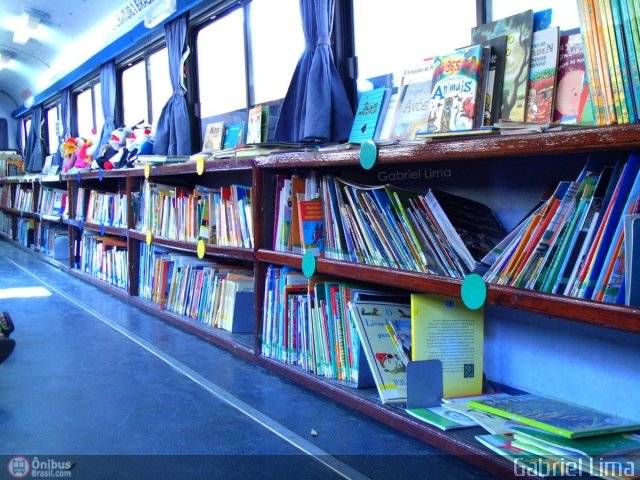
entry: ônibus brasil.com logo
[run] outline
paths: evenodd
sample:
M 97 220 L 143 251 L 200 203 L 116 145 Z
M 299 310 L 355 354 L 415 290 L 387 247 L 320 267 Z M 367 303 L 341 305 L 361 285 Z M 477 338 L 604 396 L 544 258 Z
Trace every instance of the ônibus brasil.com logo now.
M 31 469 L 30 463 L 28 459 L 22 456 L 16 456 L 9 460 L 7 468 L 10 475 L 15 478 L 25 478 L 29 473 Z

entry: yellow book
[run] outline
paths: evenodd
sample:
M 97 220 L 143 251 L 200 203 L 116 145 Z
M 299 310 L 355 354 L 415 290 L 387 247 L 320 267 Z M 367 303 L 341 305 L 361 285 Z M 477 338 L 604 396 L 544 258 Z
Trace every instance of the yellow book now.
M 411 305 L 412 361 L 438 359 L 443 363 L 443 396 L 448 397 L 476 395 L 482 393 L 483 360 L 483 326 L 484 320 L 483 309 L 471 310 L 464 306 L 461 299 L 434 294 L 411 294 Z

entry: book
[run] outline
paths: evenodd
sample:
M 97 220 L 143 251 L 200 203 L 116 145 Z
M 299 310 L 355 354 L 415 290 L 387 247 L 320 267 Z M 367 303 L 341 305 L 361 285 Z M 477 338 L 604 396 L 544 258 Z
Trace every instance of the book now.
M 551 121 L 554 113 L 554 106 L 559 48 L 559 27 L 550 27 L 533 33 L 532 48 L 530 63 L 528 94 L 525 117 L 526 121 L 534 123 L 547 123 Z
M 202 150 L 205 153 L 221 150 L 223 146 L 223 142 L 225 130 L 225 121 L 220 121 L 207 124 L 205 132 Z
M 265 122 L 265 118 L 268 113 L 267 107 L 262 105 L 257 105 L 249 109 L 246 127 L 246 145 L 257 144 L 267 141 L 266 136 L 262 134 L 264 133 L 263 125 Z
M 382 403 L 406 401 L 406 366 L 397 352 L 396 348 L 386 327 L 389 321 L 400 319 L 409 315 L 410 305 L 399 303 L 352 301 L 349 304 L 349 311 L 359 336 L 364 353 L 374 378 Z
M 408 414 L 438 428 L 444 431 L 474 426 L 477 426 L 476 422 L 465 415 L 442 407 L 429 407 L 427 408 L 410 408 L 404 409 Z
M 572 439 L 617 432 L 626 432 L 640 429 L 640 423 L 627 419 L 585 407 L 531 394 L 525 394 L 502 398 L 491 398 L 480 400 L 473 400 L 468 403 L 469 406 L 534 427 L 553 434 Z
M 361 143 L 366 140 L 370 140 L 374 139 L 379 131 L 382 124 L 382 116 L 386 108 L 385 100 L 388 100 L 390 90 L 384 87 L 380 87 L 369 91 L 362 92 L 361 94 L 349 137 L 349 142 L 354 143 Z
M 503 35 L 487 40 L 481 44 L 490 48 L 490 57 L 487 75 L 487 80 L 484 98 L 482 99 L 484 105 L 482 110 L 483 114 L 483 120 L 482 125 L 486 126 L 490 126 L 500 118 L 500 112 L 502 104 L 503 84 L 507 50 L 507 37 Z
M 225 150 L 236 148 L 245 144 L 245 122 L 240 122 L 232 124 L 226 126 L 225 130 L 223 148 Z
M 309 252 L 316 256 L 324 254 L 324 221 L 322 203 L 319 197 L 311 200 L 297 199 L 297 211 L 298 209 L 297 219 L 299 223 L 299 229 L 301 244 L 301 250 L 303 254 Z
M 565 124 L 578 124 L 578 116 L 583 96 L 588 95 L 588 84 L 585 80 L 586 72 L 582 35 L 578 32 L 561 34 L 560 38 L 556 93 L 553 121 Z
M 640 215 L 635 214 L 633 215 L 628 215 L 624 217 L 624 234 L 625 264 L 625 276 L 624 303 L 631 306 L 640 307 L 640 254 L 638 253 L 640 250 Z
M 435 67 L 432 80 L 432 87 L 429 106 L 428 123 L 427 129 L 428 133 L 434 133 L 470 130 L 475 126 L 477 95 L 479 85 L 481 81 L 481 62 L 484 54 L 482 45 L 472 45 L 449 54 L 435 57 Z
M 472 42 L 481 43 L 497 36 L 506 35 L 508 39 L 505 72 L 504 76 L 501 113 L 499 118 L 503 120 L 524 121 L 527 95 L 533 27 L 533 10 L 528 10 L 514 15 L 472 28 Z
M 484 318 L 482 309 L 472 310 L 466 308 L 460 299 L 433 294 L 411 294 L 412 361 L 435 359 L 442 361 L 443 375 L 443 394 L 445 397 L 475 395 L 482 393 L 483 359 L 483 332 Z

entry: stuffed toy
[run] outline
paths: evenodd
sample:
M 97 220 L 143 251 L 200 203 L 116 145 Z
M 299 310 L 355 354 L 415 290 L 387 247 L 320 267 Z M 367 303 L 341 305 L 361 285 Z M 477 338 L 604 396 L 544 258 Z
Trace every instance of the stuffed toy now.
M 78 149 L 77 138 L 69 137 L 62 143 L 61 148 L 61 154 L 64 160 L 63 159 L 62 171 L 66 173 L 74 166 L 76 159 L 75 154 Z
M 110 140 L 102 148 L 101 152 L 95 159 L 98 168 L 109 170 L 116 168 L 121 168 L 126 165 L 126 159 L 128 155 L 128 150 L 126 146 L 127 137 L 131 134 L 131 128 L 124 127 L 115 130 L 111 132 Z
M 78 149 L 76 153 L 76 161 L 74 165 L 77 168 L 86 168 L 91 166 L 96 146 L 95 135 L 96 137 L 96 130 L 92 128 L 92 138 L 85 139 L 81 138 L 77 139 L 78 141 Z

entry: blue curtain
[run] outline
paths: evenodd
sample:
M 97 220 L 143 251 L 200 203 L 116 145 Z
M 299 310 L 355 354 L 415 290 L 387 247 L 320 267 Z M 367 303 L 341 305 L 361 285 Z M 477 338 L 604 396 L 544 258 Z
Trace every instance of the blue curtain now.
M 342 141 L 348 138 L 353 121 L 353 113 L 343 85 L 334 64 L 330 43 L 331 32 L 333 24 L 334 0 L 300 0 L 300 8 L 306 45 L 305 50 L 298 63 L 282 106 L 275 136 L 277 140 L 294 142 L 305 141 Z
M 24 166 L 25 171 L 31 173 L 40 172 L 44 165 L 44 152 L 42 136 L 42 124 L 43 108 L 41 104 L 33 109 L 31 120 L 30 129 L 27 137 L 25 149 Z
M 59 145 L 54 157 L 52 164 L 57 165 L 61 168 L 63 163 L 63 158 L 61 154 L 61 146 L 64 141 L 71 136 L 71 113 L 70 109 L 71 101 L 71 88 L 67 88 L 62 91 L 61 96 L 60 121 L 62 129 L 59 138 Z
M 112 131 L 115 130 L 116 85 L 116 69 L 114 61 L 110 61 L 102 66 L 100 73 L 101 94 L 102 102 L 102 106 L 104 114 L 104 125 L 100 135 L 100 139 L 95 150 L 97 156 L 101 151 L 103 146 L 109 141 Z
M 182 84 L 183 66 L 184 59 L 183 54 L 185 48 L 187 17 L 183 15 L 165 26 L 165 35 L 168 53 L 170 77 L 173 93 L 171 97 L 163 108 L 158 121 L 152 153 L 161 155 L 184 156 L 191 154 L 191 129 L 187 105 Z
M 17 150 L 25 159 L 24 151 L 23 138 L 22 134 L 24 126 L 23 123 L 23 118 L 20 118 L 16 120 L 16 140 Z

